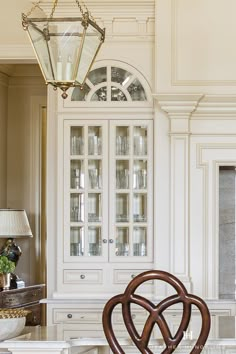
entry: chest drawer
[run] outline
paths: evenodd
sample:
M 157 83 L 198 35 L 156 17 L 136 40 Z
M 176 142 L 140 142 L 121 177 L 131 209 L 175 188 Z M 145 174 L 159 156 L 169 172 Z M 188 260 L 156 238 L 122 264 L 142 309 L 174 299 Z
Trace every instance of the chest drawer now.
M 19 306 L 24 306 L 24 304 L 26 304 L 34 302 L 38 302 L 43 296 L 43 288 L 39 287 L 37 288 L 31 288 L 33 289 L 26 288 L 13 290 L 5 291 L 1 293 L 1 307 L 4 308 L 9 308 Z
M 30 311 L 26 318 L 26 326 L 33 326 L 40 325 L 41 323 L 41 306 L 42 305 L 38 304 L 40 303 L 32 305 L 24 306 L 24 308 Z

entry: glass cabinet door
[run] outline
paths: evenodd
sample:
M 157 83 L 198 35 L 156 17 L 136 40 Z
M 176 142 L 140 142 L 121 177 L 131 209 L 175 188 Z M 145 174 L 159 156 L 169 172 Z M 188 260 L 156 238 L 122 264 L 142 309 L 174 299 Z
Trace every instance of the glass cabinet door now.
M 153 148 L 152 139 L 152 120 L 143 121 L 111 120 L 98 121 L 64 120 L 64 135 L 65 146 L 64 155 L 64 257 L 66 262 L 89 262 L 100 261 L 123 262 L 125 257 L 132 262 L 144 261 L 149 262 L 153 260 L 153 236 L 152 227 L 153 221 L 152 194 L 152 152 Z
M 110 165 L 111 175 L 115 177 L 110 181 L 110 204 L 111 220 L 109 232 L 109 258 L 113 261 L 123 262 L 125 257 L 129 257 L 129 261 L 138 262 L 142 256 L 142 261 L 152 261 L 152 215 L 153 211 L 152 204 L 152 138 L 152 121 L 146 121 L 142 122 L 136 121 L 124 121 L 124 123 L 114 121 L 111 123 L 110 158 Z
M 105 220 L 107 220 L 107 193 L 103 188 L 108 185 L 107 176 L 107 143 L 103 137 L 107 137 L 107 121 L 100 124 L 94 121 L 86 122 L 80 121 L 75 123 L 66 119 L 64 132 L 65 146 L 64 173 L 65 201 L 64 205 L 65 223 L 64 237 L 65 253 L 65 259 L 69 261 L 88 261 L 92 259 L 96 259 L 96 261 L 102 261 L 108 258 L 108 234 Z

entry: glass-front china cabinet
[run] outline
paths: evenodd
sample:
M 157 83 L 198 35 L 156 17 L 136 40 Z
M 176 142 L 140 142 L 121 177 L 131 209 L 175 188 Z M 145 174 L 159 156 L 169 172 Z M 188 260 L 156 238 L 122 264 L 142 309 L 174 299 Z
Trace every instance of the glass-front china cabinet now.
M 112 64 L 93 69 L 89 75 L 83 91 L 77 87 L 70 91 L 70 95 L 60 108 L 59 117 L 58 161 L 59 175 L 59 190 L 64 192 L 58 194 L 59 215 L 58 220 L 58 251 L 59 257 L 57 263 L 57 296 L 74 296 L 79 297 L 109 294 L 121 290 L 137 274 L 153 267 L 153 131 L 152 102 L 149 88 L 140 74 L 129 67 L 120 68 Z

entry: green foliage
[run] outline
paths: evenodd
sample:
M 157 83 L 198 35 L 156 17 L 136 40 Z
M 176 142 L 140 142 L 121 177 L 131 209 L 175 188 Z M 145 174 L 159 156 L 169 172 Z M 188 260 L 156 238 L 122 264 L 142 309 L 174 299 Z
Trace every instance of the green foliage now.
M 15 267 L 15 263 L 10 260 L 5 256 L 0 256 L 0 274 L 7 273 L 12 273 L 14 271 Z

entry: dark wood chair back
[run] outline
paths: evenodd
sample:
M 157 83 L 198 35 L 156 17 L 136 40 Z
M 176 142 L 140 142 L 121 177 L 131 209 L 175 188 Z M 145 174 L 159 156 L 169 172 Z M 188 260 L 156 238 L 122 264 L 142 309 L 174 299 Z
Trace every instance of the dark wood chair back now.
M 149 347 L 149 341 L 154 325 L 158 325 L 164 341 L 165 348 L 161 354 L 168 354 L 173 353 L 181 341 L 188 327 L 191 316 L 192 305 L 194 305 L 199 309 L 202 319 L 201 330 L 199 336 L 190 353 L 191 354 L 198 354 L 202 351 L 209 334 L 210 328 L 210 314 L 206 303 L 199 297 L 188 293 L 185 287 L 179 279 L 173 275 L 167 272 L 158 270 L 152 270 L 140 274 L 133 279 L 128 285 L 124 293 L 113 297 L 106 303 L 103 312 L 103 329 L 110 347 L 114 354 L 125 354 L 116 337 L 113 329 L 112 320 L 112 313 L 114 309 L 118 304 L 122 304 L 122 312 L 125 325 L 130 336 L 140 353 L 149 354 L 153 354 Z M 160 280 L 168 283 L 176 290 L 177 294 L 172 295 L 162 300 L 156 305 L 147 299 L 135 293 L 135 290 L 143 283 L 151 280 Z M 174 336 L 172 335 L 163 313 L 169 307 L 178 303 L 182 303 L 183 307 L 183 312 L 179 327 Z M 146 309 L 149 314 L 143 328 L 141 335 L 137 332 L 132 318 L 131 309 L 131 304 L 136 304 Z

